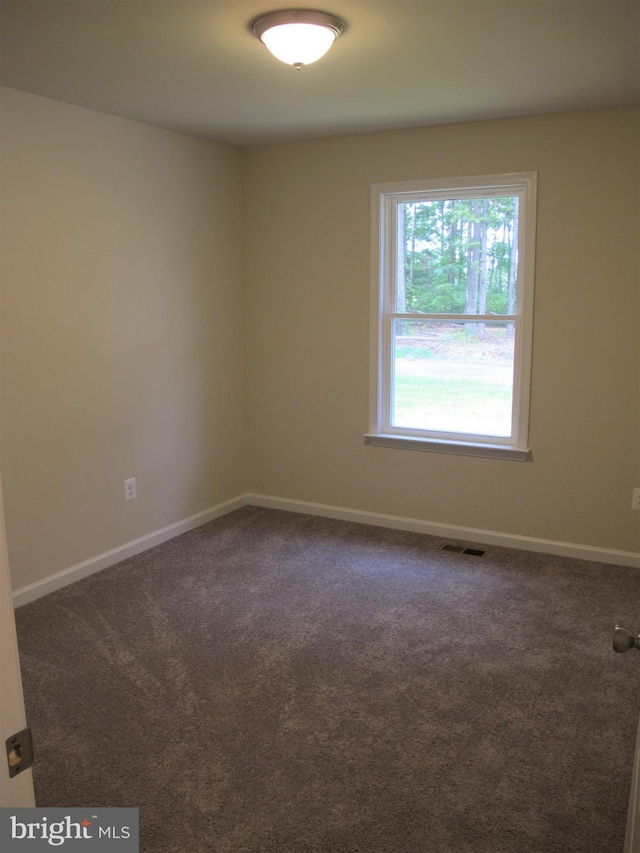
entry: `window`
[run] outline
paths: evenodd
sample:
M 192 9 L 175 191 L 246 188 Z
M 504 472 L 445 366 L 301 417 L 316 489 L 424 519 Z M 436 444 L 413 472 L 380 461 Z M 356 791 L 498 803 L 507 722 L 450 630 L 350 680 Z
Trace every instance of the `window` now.
M 369 444 L 519 459 L 529 459 L 528 433 L 533 309 L 536 173 L 504 175 L 377 185 L 372 186 L 373 228 L 372 402 Z

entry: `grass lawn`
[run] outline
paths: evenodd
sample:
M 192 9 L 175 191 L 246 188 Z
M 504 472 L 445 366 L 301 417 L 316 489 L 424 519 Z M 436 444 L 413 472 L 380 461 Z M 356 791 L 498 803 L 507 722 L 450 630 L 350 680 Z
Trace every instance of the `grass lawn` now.
M 505 383 L 501 377 L 454 378 L 438 376 L 408 374 L 397 368 L 396 375 L 394 409 L 394 425 L 422 429 L 504 436 L 510 435 L 512 395 L 511 382 Z

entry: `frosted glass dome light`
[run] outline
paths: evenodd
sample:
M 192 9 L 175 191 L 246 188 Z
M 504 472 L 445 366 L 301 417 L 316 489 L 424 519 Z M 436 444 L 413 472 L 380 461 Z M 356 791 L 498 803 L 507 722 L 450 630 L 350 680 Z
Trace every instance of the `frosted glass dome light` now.
M 335 16 L 322 12 L 307 10 L 287 10 L 263 15 L 253 21 L 251 27 L 253 34 L 261 40 L 272 54 L 285 63 L 293 66 L 297 69 L 314 62 L 326 54 L 336 39 L 344 31 L 344 22 Z

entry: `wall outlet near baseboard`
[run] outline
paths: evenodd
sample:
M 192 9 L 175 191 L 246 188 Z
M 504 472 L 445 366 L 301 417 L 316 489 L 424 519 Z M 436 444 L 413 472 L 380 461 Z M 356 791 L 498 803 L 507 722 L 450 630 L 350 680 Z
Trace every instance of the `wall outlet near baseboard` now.
M 633 510 L 640 510 L 640 488 L 634 488 L 632 495 L 632 502 L 631 506 Z
M 135 477 L 133 478 L 125 479 L 124 483 L 125 491 L 125 501 L 132 500 L 136 498 L 136 481 Z

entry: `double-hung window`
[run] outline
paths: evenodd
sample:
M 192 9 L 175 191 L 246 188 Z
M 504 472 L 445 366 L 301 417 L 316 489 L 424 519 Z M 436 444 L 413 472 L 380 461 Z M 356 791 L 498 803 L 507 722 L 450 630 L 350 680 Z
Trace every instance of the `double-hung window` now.
M 372 390 L 370 430 L 365 439 L 371 444 L 519 459 L 529 459 L 528 430 L 532 348 L 536 177 L 535 172 L 453 179 L 380 184 L 372 186 L 373 232 Z

